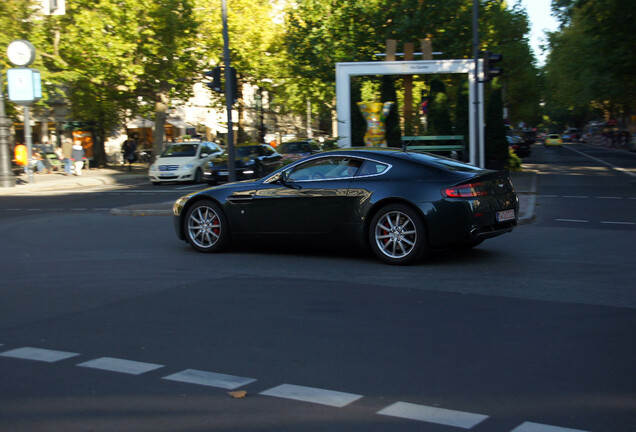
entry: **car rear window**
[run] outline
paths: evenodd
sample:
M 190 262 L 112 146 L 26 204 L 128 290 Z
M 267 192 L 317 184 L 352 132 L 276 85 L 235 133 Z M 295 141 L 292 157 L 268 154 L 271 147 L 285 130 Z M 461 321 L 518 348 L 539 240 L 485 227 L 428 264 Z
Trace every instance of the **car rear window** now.
M 481 168 L 462 162 L 452 159 L 424 153 L 408 151 L 407 153 L 409 157 L 419 162 L 444 168 L 451 171 L 470 172 L 478 172 L 482 170 Z

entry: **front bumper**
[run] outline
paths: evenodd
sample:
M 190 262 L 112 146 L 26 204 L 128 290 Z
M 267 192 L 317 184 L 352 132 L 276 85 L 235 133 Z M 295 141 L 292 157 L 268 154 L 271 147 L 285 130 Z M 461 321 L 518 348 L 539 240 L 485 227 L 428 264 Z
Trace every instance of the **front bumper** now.
M 188 181 L 193 181 L 195 178 L 195 171 L 190 170 L 190 171 L 179 170 L 175 171 L 168 171 L 164 172 L 158 171 L 149 172 L 149 180 L 154 183 L 163 182 Z

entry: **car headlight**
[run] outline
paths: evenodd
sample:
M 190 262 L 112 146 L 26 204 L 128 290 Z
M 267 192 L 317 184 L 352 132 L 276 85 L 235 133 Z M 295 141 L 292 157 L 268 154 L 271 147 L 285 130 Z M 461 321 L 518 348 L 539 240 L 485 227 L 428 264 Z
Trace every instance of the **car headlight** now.
M 154 164 L 150 166 L 150 171 L 157 171 L 158 167 Z
M 255 164 L 255 160 L 251 159 L 252 160 L 247 160 L 244 162 L 244 166 L 248 167 L 249 166 L 253 166 Z
M 183 166 L 182 165 L 182 169 L 188 170 L 193 168 L 194 164 L 195 163 L 189 163 L 187 164 Z

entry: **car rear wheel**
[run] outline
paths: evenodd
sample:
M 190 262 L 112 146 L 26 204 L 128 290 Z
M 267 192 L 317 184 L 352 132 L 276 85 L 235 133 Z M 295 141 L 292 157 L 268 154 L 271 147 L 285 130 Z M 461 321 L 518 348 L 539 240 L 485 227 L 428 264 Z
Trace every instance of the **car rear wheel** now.
M 385 263 L 399 265 L 411 264 L 422 257 L 426 249 L 426 236 L 424 226 L 420 216 L 408 206 L 400 204 L 392 204 L 384 207 L 374 216 L 370 224 L 369 237 L 371 247 L 376 256 Z
M 227 219 L 219 206 L 215 203 L 208 200 L 204 200 L 196 203 L 189 209 L 184 220 L 184 229 L 188 243 L 196 250 L 202 252 L 220 252 L 226 248 L 230 237 Z

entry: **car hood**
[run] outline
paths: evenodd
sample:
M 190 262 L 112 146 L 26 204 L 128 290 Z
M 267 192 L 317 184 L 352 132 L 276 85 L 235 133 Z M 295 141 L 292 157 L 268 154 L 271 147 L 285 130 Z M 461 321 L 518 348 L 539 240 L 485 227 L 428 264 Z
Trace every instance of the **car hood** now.
M 189 157 L 160 157 L 155 161 L 155 165 L 177 165 L 181 166 L 190 163 L 195 162 L 199 159 L 197 157 L 193 157 L 187 156 Z
M 211 160 L 211 161 L 215 167 L 225 167 L 228 165 L 228 161 L 229 157 L 226 155 L 218 157 Z M 247 157 L 241 158 L 235 158 L 235 166 L 242 167 L 250 164 L 255 160 Z

